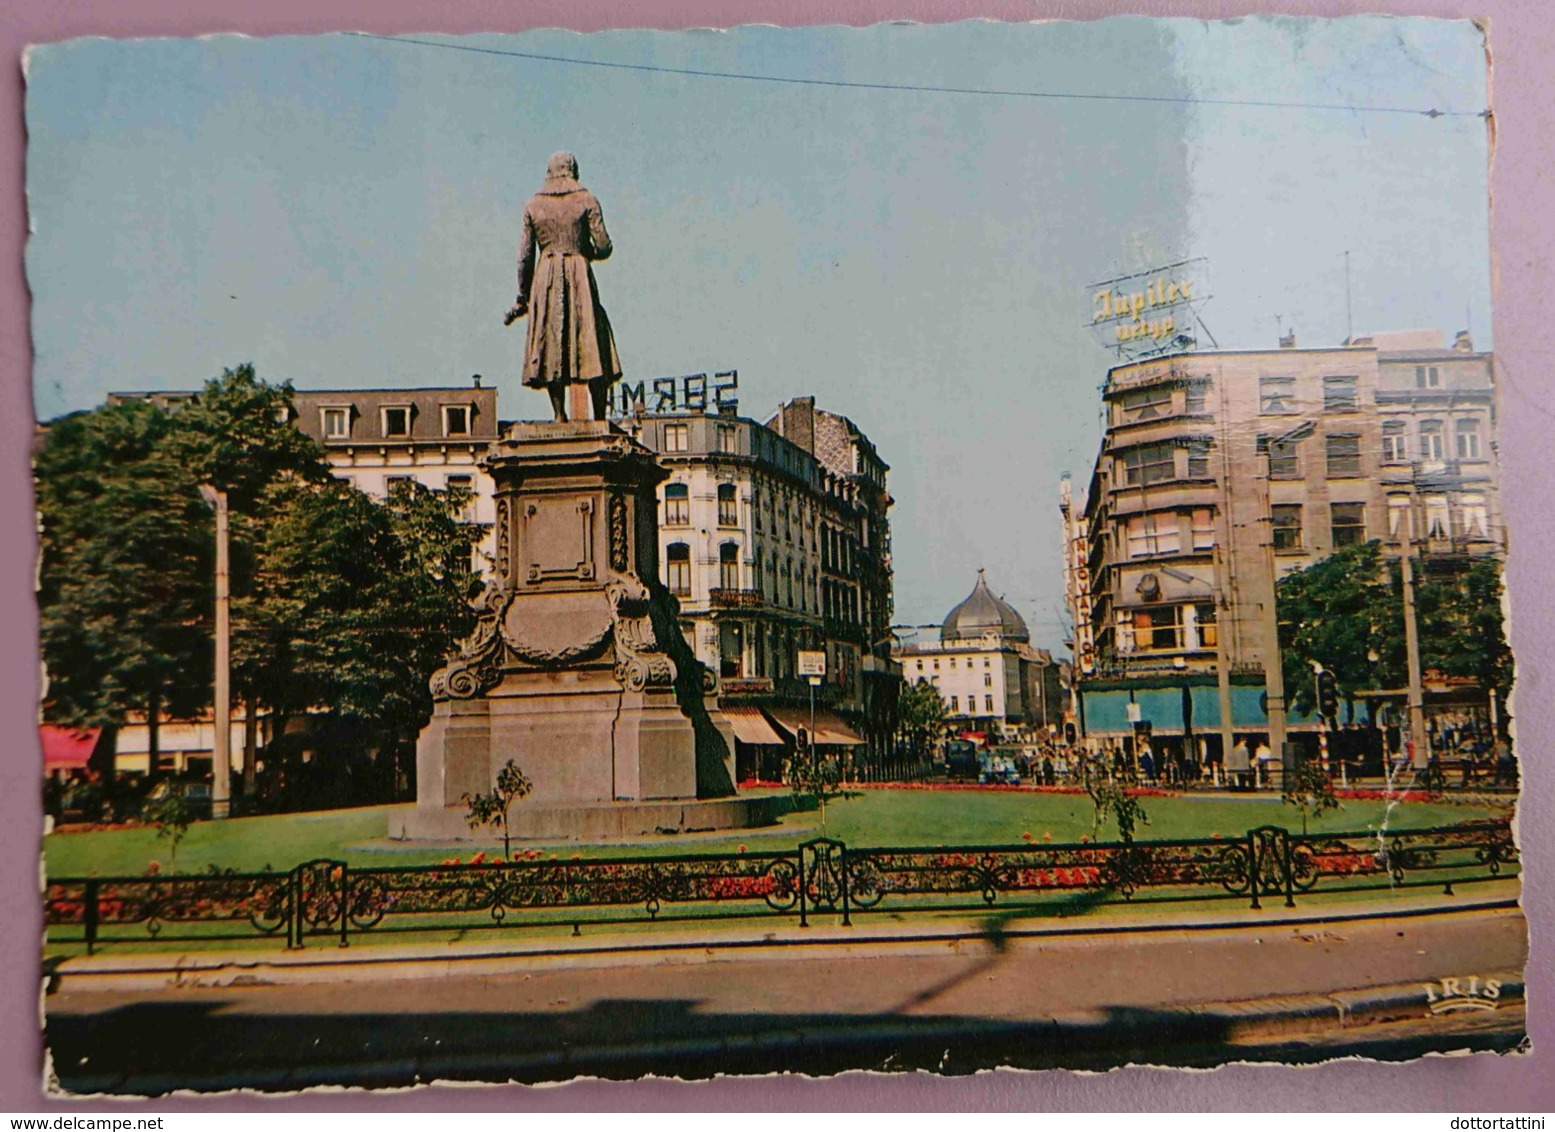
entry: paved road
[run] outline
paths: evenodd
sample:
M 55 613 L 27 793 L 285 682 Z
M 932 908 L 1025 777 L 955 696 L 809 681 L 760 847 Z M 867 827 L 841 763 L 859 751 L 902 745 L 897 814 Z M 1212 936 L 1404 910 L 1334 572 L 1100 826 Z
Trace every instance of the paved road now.
M 1235 1035 L 1182 1028 L 1177 1008 L 1199 1003 L 1308 994 L 1521 969 L 1526 957 L 1526 924 L 1518 910 L 1507 910 L 1340 924 L 1332 928 L 1264 926 L 1128 936 L 1013 939 L 998 949 L 979 942 L 781 953 L 674 956 L 652 964 L 580 970 L 540 963 L 496 975 L 246 988 L 56 993 L 47 999 L 47 1035 L 61 1082 L 69 1089 L 152 1092 L 199 1080 L 206 1088 L 251 1084 L 278 1089 L 325 1082 L 401 1084 L 440 1076 L 555 1081 L 584 1071 L 630 1077 L 650 1069 L 684 1074 L 922 1064 L 953 1071 L 1000 1063 L 1094 1065 L 1134 1059 L 1200 1064 L 1258 1053 Z M 1445 1039 L 1453 1027 L 1485 1046 L 1507 1047 L 1521 1036 L 1521 1011 L 1508 1009 L 1492 1019 L 1450 1020 L 1408 1030 L 1410 1041 Z M 1098 1031 L 1124 1029 L 1132 1036 L 1101 1051 L 1081 1052 L 1072 1041 L 1075 1018 Z

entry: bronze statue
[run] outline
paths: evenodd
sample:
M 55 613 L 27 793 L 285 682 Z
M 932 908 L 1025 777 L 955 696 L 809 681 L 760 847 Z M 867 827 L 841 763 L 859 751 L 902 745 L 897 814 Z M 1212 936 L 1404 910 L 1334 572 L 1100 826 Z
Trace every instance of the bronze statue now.
M 607 259 L 613 250 L 597 199 L 578 182 L 576 158 L 562 151 L 550 157 L 544 186 L 525 204 L 518 261 L 518 293 L 514 306 L 505 314 L 505 326 L 529 315 L 522 378 L 524 385 L 548 390 L 557 422 L 569 420 L 569 387 L 587 386 L 587 404 L 575 399 L 572 415 L 604 420 L 609 386 L 622 375 L 608 318 L 600 302 L 590 262 Z

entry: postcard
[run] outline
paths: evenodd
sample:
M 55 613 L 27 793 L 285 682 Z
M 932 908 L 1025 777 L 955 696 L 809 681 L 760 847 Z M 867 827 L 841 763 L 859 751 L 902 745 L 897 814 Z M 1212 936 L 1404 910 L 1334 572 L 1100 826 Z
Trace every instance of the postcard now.
M 72 1097 L 761 1074 L 1218 1065 L 1526 1051 L 1516 672 L 1507 634 L 1500 386 L 1491 300 L 1490 167 L 1494 137 L 1486 28 L 1469 21 L 1371 16 L 620 31 L 63 41 L 28 51 L 26 124 L 41 639 L 45 1034 L 49 1088 Z

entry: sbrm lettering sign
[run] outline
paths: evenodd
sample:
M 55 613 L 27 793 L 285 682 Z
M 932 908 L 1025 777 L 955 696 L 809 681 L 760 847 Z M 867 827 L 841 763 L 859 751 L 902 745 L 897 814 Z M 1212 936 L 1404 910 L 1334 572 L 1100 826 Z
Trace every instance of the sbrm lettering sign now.
M 710 376 L 706 373 L 632 381 L 623 378 L 612 387 L 608 403 L 609 415 L 615 418 L 648 414 L 706 411 L 710 408 L 720 413 L 736 413 L 738 409 L 738 376 L 736 370 L 716 372 Z

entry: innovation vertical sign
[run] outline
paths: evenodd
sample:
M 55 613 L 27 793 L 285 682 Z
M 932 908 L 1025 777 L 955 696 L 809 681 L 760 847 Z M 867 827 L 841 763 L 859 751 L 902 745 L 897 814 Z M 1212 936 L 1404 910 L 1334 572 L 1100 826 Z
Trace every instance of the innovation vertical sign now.
M 1085 317 L 1098 343 L 1126 360 L 1194 347 L 1199 331 L 1205 332 L 1197 311 L 1208 298 L 1206 275 L 1207 259 L 1196 258 L 1094 283 L 1084 291 Z

